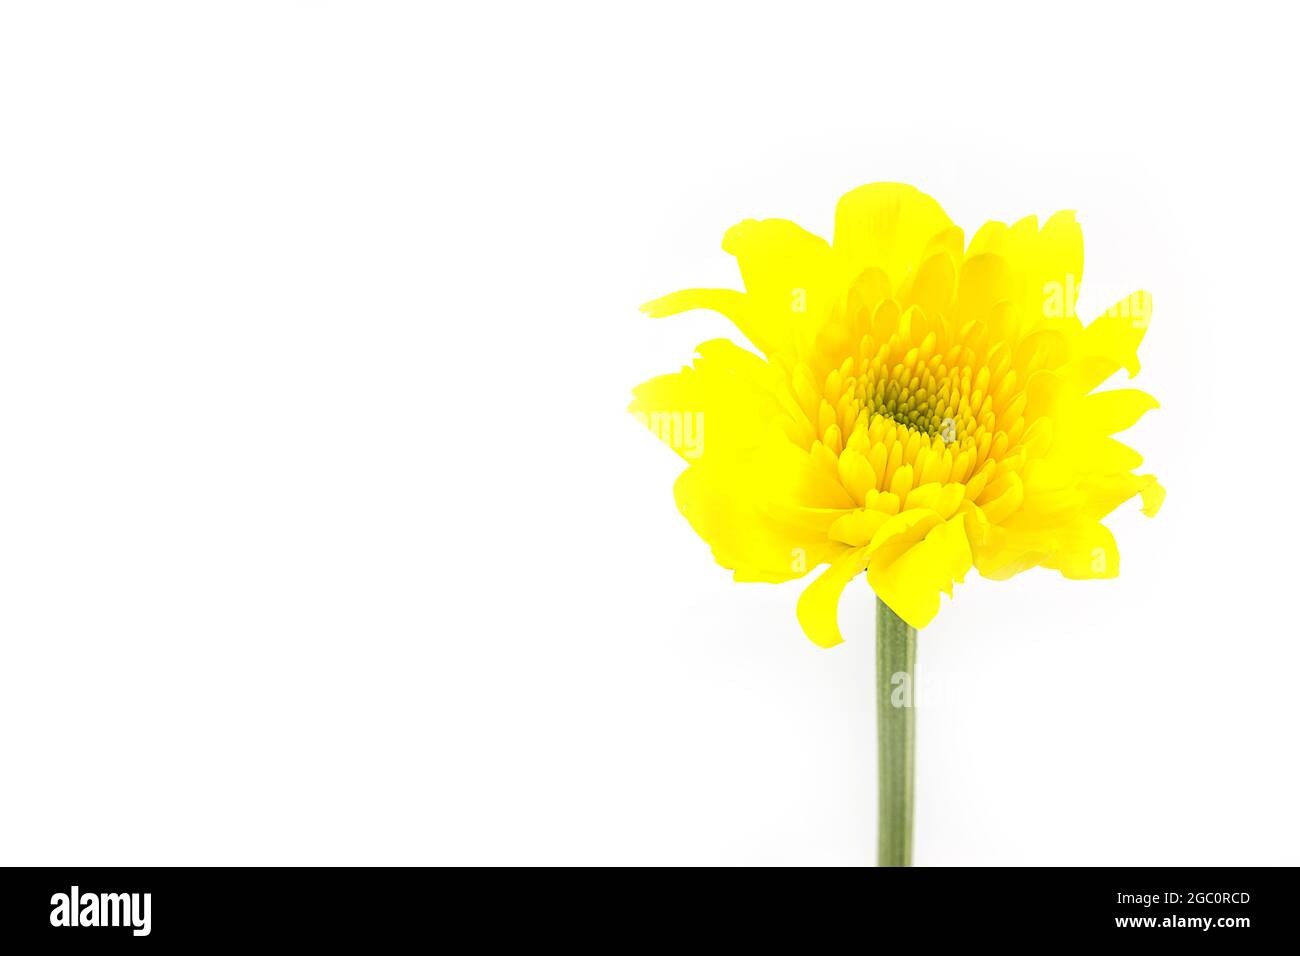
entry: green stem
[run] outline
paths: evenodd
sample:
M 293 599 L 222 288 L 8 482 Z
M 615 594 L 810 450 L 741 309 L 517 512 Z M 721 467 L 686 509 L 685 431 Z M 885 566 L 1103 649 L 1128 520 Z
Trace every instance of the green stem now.
M 879 749 L 879 819 L 878 866 L 911 866 L 914 792 L 915 746 L 915 712 L 914 708 L 916 631 L 895 614 L 883 601 L 877 599 L 876 629 L 877 635 L 877 714 Z

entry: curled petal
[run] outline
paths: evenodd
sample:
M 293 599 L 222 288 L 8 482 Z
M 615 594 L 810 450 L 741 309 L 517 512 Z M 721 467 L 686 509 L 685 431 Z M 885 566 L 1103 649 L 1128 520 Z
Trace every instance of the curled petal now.
M 928 625 L 938 612 L 940 592 L 951 595 L 953 584 L 961 582 L 972 564 L 972 553 L 967 536 L 964 516 L 959 515 L 932 527 L 919 542 L 895 541 L 873 552 L 868 569 L 868 580 L 876 594 L 900 617 L 912 627 L 922 628 Z
M 840 597 L 848 582 L 865 568 L 868 560 L 865 547 L 842 551 L 829 566 L 801 595 L 797 608 L 797 615 L 807 637 L 821 647 L 831 647 L 843 641 L 838 623 L 838 609 Z

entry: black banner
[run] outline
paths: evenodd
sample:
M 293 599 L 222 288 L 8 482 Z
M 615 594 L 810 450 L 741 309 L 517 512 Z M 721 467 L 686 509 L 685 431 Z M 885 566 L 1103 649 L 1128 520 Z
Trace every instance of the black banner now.
M 865 950 L 879 940 L 941 941 L 956 932 L 982 941 L 1115 940 L 1181 945 L 1202 939 L 1230 947 L 1251 941 L 1287 941 L 1294 933 L 1291 869 L 939 869 L 827 871 L 758 875 L 743 870 L 720 875 L 613 872 L 596 879 L 578 869 L 540 879 L 532 872 L 449 871 L 440 869 L 222 868 L 109 869 L 5 869 L 0 921 L 4 938 L 42 945 L 131 946 L 265 942 L 376 944 L 451 939 L 450 932 L 470 932 L 486 943 L 514 940 L 546 944 L 630 938 L 680 944 L 688 933 L 695 942 L 791 939 L 817 945 L 850 934 Z

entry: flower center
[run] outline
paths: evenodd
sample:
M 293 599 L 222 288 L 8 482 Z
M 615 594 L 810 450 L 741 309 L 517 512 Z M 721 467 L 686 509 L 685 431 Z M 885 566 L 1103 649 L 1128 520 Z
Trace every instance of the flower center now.
M 883 419 L 931 438 L 941 439 L 944 444 L 957 443 L 963 445 L 979 432 L 979 427 L 970 405 L 972 385 L 970 368 L 948 367 L 941 355 L 933 354 L 934 344 L 929 336 L 921 346 L 911 348 L 899 359 L 894 357 L 890 344 L 882 345 L 872 359 L 860 362 L 856 394 L 860 409 L 854 429 L 870 428 L 874 419 Z
M 928 368 L 912 371 L 900 365 L 877 377 L 869 372 L 862 388 L 862 413 L 868 417 L 879 415 L 897 424 L 906 426 L 932 437 L 938 436 L 947 441 L 955 441 L 957 424 L 952 396 L 952 382 L 941 380 Z
M 1028 399 L 1005 344 L 987 352 L 980 342 L 953 341 L 940 352 L 936 332 L 906 328 L 862 336 L 856 352 L 835 348 L 843 357 L 839 367 L 831 367 L 820 382 L 806 365 L 797 369 L 791 384 L 813 428 L 813 438 L 827 448 L 850 476 L 857 456 L 865 458 L 878 491 L 895 495 L 904 506 L 910 489 L 932 483 L 964 483 L 971 501 L 982 502 L 983 496 L 1003 494 L 1010 479 L 1000 473 L 1017 468 L 1015 453 L 1028 425 L 1023 416 Z M 1045 355 L 1026 356 L 1021 376 L 1026 377 L 1045 360 Z

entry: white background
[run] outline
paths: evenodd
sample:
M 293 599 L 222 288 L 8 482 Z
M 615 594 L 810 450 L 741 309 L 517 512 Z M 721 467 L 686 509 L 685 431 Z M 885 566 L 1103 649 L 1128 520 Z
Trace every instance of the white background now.
M 872 597 L 863 582 L 845 593 L 843 646 L 821 651 L 802 638 L 793 612 L 800 586 L 734 585 L 674 509 L 670 487 L 681 463 L 623 412 L 631 385 L 689 361 L 695 343 L 730 331 L 716 315 L 646 320 L 639 303 L 673 289 L 738 281 L 720 236 L 743 217 L 785 216 L 827 235 L 838 195 L 866 181 L 903 180 L 934 194 L 970 235 L 982 221 L 1077 209 L 1089 250 L 1081 309 L 1089 316 L 1141 286 L 1157 303 L 1138 381 L 1164 403 L 1129 435 L 1170 491 L 1154 522 L 1127 506 L 1113 518 L 1124 560 L 1118 581 L 1070 583 L 1042 571 L 997 584 L 972 577 L 921 638 L 920 671 L 940 693 L 919 711 L 917 864 L 1271 864 L 1300 862 L 1296 749 L 1297 213 L 1293 32 L 1268 6 L 1239 3 L 1220 18 L 1180 5 L 704 4 L 509 4 L 462 13 L 397 3 L 11 4 L 0 15 L 0 859 L 11 864 L 392 863 L 863 864 L 875 857 Z

